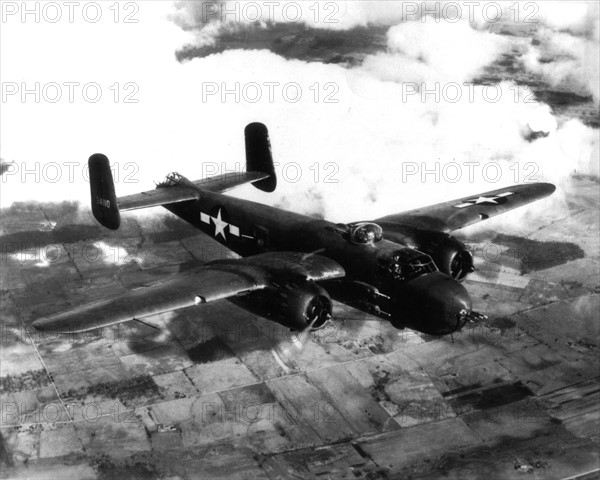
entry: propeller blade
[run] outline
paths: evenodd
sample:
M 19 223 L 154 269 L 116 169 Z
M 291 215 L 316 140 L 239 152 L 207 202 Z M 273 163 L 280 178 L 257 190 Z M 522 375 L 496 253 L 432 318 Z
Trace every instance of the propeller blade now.
M 271 349 L 271 352 L 276 361 L 286 372 L 290 372 L 290 366 L 287 364 L 291 363 L 295 367 L 293 358 L 296 354 L 300 353 L 309 340 L 311 331 L 314 325 L 318 321 L 318 316 L 314 316 L 316 317 L 301 331 L 297 333 L 293 333 L 290 338 L 290 341 L 283 341 L 279 343 Z

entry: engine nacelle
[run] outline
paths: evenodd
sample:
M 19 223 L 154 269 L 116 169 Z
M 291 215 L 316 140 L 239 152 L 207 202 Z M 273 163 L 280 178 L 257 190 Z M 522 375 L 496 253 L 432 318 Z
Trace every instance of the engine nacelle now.
M 311 331 L 323 328 L 331 318 L 332 312 L 332 302 L 329 293 L 316 283 L 308 281 L 303 283 L 288 282 L 275 289 L 265 290 L 232 300 L 247 310 L 288 327 L 293 330 L 298 331 L 304 330 L 312 323 Z
M 312 323 L 311 331 L 322 329 L 331 318 L 332 314 L 332 301 L 327 291 L 320 286 L 313 282 L 306 282 L 301 285 L 290 283 L 286 284 L 275 292 L 279 299 L 278 308 L 279 322 L 294 329 L 303 330 Z
M 453 237 L 445 233 L 431 230 L 425 230 L 404 226 L 391 224 L 384 226 L 384 235 L 386 239 L 414 248 L 427 254 L 432 257 L 439 270 L 459 281 L 464 280 L 474 269 L 473 257 L 464 244 Z
M 472 254 L 466 248 L 454 251 L 450 250 L 446 253 L 446 261 L 449 262 L 449 266 L 445 266 L 449 271 L 449 275 L 459 281 L 463 281 L 467 276 L 475 270 Z

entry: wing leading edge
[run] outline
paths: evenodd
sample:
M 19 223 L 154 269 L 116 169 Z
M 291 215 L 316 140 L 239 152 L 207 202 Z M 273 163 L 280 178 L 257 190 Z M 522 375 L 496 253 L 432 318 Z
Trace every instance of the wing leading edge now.
M 168 278 L 145 286 L 135 288 L 119 295 L 34 321 L 33 326 L 39 330 L 61 333 L 77 333 L 91 330 L 184 308 L 257 291 L 272 286 L 272 281 L 281 275 L 315 281 L 341 277 L 346 274 L 341 266 L 329 258 L 316 255 L 310 256 L 292 252 L 277 252 L 249 257 L 245 259 L 218 261 Z
M 557 189 L 554 185 L 547 183 L 536 183 L 534 184 L 525 184 L 508 187 L 462 198 L 397 214 L 386 216 L 375 220 L 383 223 L 388 222 L 408 225 L 418 228 L 450 232 L 484 220 L 551 195 Z

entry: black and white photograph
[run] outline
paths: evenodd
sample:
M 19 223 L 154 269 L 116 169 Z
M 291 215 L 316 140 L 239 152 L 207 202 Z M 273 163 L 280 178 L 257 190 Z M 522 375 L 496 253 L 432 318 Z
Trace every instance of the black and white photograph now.
M 240 479 L 591 480 L 600 478 L 600 1 L 210 0 L 0 0 L 0 480 Z

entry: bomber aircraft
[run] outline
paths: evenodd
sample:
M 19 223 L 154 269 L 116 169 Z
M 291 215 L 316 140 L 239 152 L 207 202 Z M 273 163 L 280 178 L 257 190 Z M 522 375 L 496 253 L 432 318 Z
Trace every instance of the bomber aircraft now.
M 471 298 L 461 282 L 474 270 L 472 255 L 463 243 L 450 236 L 451 232 L 547 196 L 554 192 L 555 186 L 546 182 L 517 185 L 384 217 L 377 220 L 340 224 L 225 195 L 229 189 L 248 183 L 265 192 L 274 192 L 277 183 L 267 128 L 261 123 L 250 123 L 245 129 L 246 171 L 231 173 L 192 182 L 178 173 L 171 173 L 154 190 L 122 197 L 116 195 L 108 158 L 102 154 L 94 154 L 89 159 L 92 212 L 98 222 L 109 229 L 119 229 L 121 211 L 162 206 L 242 257 L 216 260 L 167 277 L 158 282 L 136 287 L 119 295 L 36 320 L 33 324 L 36 329 L 67 333 L 82 332 L 133 320 L 143 322 L 146 317 L 222 299 L 228 299 L 248 310 L 303 334 L 321 328 L 331 319 L 333 299 L 378 317 L 399 329 L 408 328 L 431 335 L 445 335 L 461 329 L 468 322 L 476 322 L 485 317 L 473 311 Z

